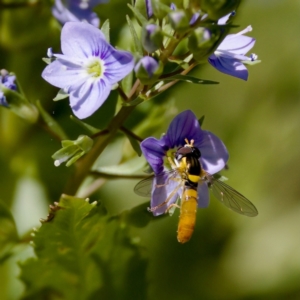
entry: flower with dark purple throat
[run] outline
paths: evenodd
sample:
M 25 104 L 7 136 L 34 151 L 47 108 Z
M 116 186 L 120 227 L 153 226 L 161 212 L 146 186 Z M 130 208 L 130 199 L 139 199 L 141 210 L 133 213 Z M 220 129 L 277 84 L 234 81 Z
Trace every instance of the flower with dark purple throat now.
M 153 182 L 151 196 L 151 207 L 154 215 L 159 215 L 165 213 L 168 208 L 174 204 L 176 200 L 182 196 L 182 189 L 176 189 L 178 182 L 177 180 L 168 180 L 168 184 L 155 188 L 163 182 L 166 182 L 168 175 L 167 171 L 170 166 L 169 160 L 173 158 L 177 149 L 184 146 L 187 141 L 193 141 L 194 147 L 198 149 L 201 155 L 199 159 L 201 167 L 206 172 L 212 175 L 218 172 L 224 168 L 229 157 L 226 147 L 220 139 L 209 131 L 202 130 L 196 117 L 192 111 L 188 110 L 181 113 L 174 118 L 169 127 L 166 134 L 160 139 L 150 137 L 144 140 L 141 144 L 142 152 L 156 175 Z M 207 207 L 209 203 L 208 183 L 204 182 L 197 187 L 198 196 L 198 207 Z M 166 203 L 166 199 L 169 199 Z
M 63 54 L 52 54 L 56 59 L 47 66 L 43 72 L 42 77 L 51 84 L 62 89 L 65 93 L 69 94 L 70 105 L 74 114 L 81 119 L 91 116 L 104 102 L 108 97 L 113 86 L 131 72 L 134 66 L 134 60 L 132 54 L 128 52 L 117 50 L 110 45 L 106 40 L 104 35 L 100 30 L 89 24 L 78 22 L 69 22 L 64 25 L 61 35 L 61 46 Z

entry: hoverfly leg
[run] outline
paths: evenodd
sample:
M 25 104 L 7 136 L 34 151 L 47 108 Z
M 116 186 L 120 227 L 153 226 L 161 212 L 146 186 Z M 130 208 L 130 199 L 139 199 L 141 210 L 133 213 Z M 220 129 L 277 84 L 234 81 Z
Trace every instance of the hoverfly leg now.
M 171 208 L 174 207 L 179 208 L 180 210 L 180 206 L 176 204 L 172 203 L 174 204 L 169 205 L 166 210 L 165 213 L 168 213 Z
M 169 156 L 168 155 L 168 159 L 172 168 L 172 169 L 176 169 L 177 167 L 176 162 L 175 164 L 174 160 L 171 160 L 173 159 Z
M 182 184 L 179 184 L 169 195 L 165 201 L 154 207 L 150 208 L 148 208 L 149 213 L 150 212 L 153 212 L 157 210 L 159 208 L 163 206 L 169 202 L 176 194 L 178 191 L 182 186 Z M 172 204 L 166 209 L 168 210 L 172 205 L 176 205 L 177 204 Z M 178 178 L 174 178 L 175 181 Z

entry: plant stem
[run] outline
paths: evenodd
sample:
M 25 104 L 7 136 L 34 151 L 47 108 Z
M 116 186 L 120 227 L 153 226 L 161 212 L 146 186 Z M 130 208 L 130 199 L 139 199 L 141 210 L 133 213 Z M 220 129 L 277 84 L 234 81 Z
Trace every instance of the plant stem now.
M 102 135 L 98 138 L 90 152 L 85 155 L 82 159 L 78 161 L 75 172 L 67 184 L 64 193 L 70 195 L 75 195 L 78 189 L 86 177 L 89 173 L 94 163 L 99 156 L 118 131 L 132 111 L 134 110 L 135 106 L 123 106 L 117 114 L 112 120 L 108 126 L 107 133 Z
M 143 140 L 143 139 L 135 134 L 134 133 L 123 126 L 122 127 L 121 125 L 120 130 L 126 134 L 127 134 L 135 139 L 140 142 L 144 141 Z

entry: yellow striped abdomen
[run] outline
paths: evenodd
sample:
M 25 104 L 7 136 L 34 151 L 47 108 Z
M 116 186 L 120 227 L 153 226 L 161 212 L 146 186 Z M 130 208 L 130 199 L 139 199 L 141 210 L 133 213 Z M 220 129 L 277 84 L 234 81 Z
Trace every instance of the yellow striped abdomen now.
M 197 190 L 196 190 L 192 188 L 186 188 L 183 195 L 181 203 L 181 210 L 179 219 L 178 230 L 177 238 L 179 243 L 186 243 L 191 237 L 194 230 L 196 220 L 197 202 Z

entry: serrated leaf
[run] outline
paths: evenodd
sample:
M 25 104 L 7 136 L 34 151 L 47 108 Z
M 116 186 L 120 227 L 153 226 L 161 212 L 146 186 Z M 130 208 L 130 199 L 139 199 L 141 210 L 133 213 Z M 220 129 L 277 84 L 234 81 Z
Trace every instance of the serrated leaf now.
M 1 201 L 0 202 L 0 261 L 3 261 L 10 256 L 10 251 L 12 247 L 16 244 L 18 240 L 18 236 L 15 223 L 12 215 L 7 206 Z
M 146 18 L 140 13 L 138 9 L 137 9 L 131 5 L 129 4 L 127 4 L 128 6 L 132 11 L 140 25 L 143 26 L 148 22 Z
M 128 15 L 126 15 L 126 19 L 128 23 L 133 40 L 135 49 L 135 53 L 136 52 L 141 56 L 143 56 L 143 51 L 140 39 L 139 39 L 133 24 L 131 20 Z
M 44 109 L 41 104 L 40 101 L 36 101 L 36 106 L 38 109 L 40 113 L 40 114 L 44 121 L 51 130 L 53 132 L 61 139 L 67 139 L 67 136 L 64 131 L 54 118 L 52 118 L 50 114 L 45 110 Z
M 141 285 L 136 287 L 144 300 L 146 293 L 146 283 L 145 278 L 146 262 L 141 256 L 139 248 L 131 242 L 127 228 L 119 217 L 111 218 L 107 216 L 104 207 L 93 205 L 82 199 L 63 195 L 59 202 L 60 209 L 56 211 L 53 219 L 49 222 L 44 223 L 35 235 L 33 241 L 37 258 L 28 260 L 21 264 L 22 271 L 21 278 L 27 287 L 23 299 L 131 299 L 132 289 L 138 279 Z M 142 272 L 136 273 L 136 267 L 142 267 Z
M 106 19 L 106 20 L 101 27 L 101 30 L 105 37 L 108 43 L 110 43 L 110 24 L 109 19 Z
M 61 88 L 54 99 L 53 97 L 53 101 L 59 101 L 65 99 L 69 97 L 69 94 L 67 93 L 62 89 Z
M 170 81 L 177 80 L 184 81 L 189 83 L 200 84 L 219 84 L 219 82 L 208 80 L 201 79 L 191 76 L 187 75 L 183 75 L 179 74 L 169 77 L 162 79 L 165 80 Z

